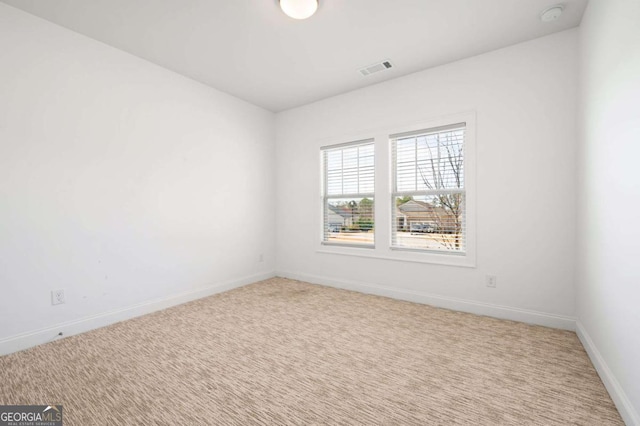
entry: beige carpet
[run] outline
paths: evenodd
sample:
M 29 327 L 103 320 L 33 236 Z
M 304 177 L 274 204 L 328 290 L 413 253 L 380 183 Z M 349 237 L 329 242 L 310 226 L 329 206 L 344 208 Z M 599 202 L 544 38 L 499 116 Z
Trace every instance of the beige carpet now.
M 475 425 L 619 425 L 623 422 L 574 333 L 443 310 L 426 306 L 281 279 L 273 279 L 0 358 L 0 404 L 63 404 L 66 425 L 149 425 L 153 424 L 182 425 L 217 424 L 224 425 L 279 424 L 440 425 L 456 424 Z

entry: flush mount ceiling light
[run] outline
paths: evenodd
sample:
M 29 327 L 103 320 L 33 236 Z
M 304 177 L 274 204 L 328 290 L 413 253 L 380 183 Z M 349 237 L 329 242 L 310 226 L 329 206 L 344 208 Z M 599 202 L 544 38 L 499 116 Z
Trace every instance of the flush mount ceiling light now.
M 562 13 L 563 13 L 564 7 L 563 5 L 558 5 L 545 9 L 540 15 L 541 21 L 546 22 L 552 22 L 558 20 Z
M 318 7 L 318 0 L 279 0 L 280 6 L 283 12 L 290 17 L 296 19 L 306 19 L 313 15 L 316 11 Z

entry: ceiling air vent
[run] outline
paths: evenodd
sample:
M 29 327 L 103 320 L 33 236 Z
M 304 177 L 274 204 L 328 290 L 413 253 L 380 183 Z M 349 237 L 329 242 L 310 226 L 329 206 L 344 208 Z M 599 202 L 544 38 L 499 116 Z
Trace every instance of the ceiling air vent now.
M 387 60 L 377 63 L 371 65 L 360 69 L 359 72 L 364 76 L 387 70 L 392 68 L 393 66 L 391 62 Z

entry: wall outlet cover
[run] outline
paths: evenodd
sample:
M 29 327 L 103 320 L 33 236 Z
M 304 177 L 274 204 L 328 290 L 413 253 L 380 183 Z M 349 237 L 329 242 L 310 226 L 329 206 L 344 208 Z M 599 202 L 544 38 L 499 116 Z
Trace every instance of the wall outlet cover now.
M 52 305 L 57 305 L 66 303 L 65 302 L 65 296 L 64 291 L 63 289 L 59 289 L 57 290 L 52 290 L 51 294 L 52 298 Z

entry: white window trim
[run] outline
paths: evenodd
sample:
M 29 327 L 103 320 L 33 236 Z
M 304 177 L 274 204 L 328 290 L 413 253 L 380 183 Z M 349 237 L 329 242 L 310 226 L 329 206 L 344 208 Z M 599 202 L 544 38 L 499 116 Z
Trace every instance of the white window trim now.
M 328 177 L 326 172 L 323 152 L 326 150 L 354 147 L 373 144 L 374 146 L 374 179 L 377 173 L 376 166 L 377 165 L 375 153 L 375 142 L 374 138 L 365 138 L 346 142 L 328 145 L 320 147 L 321 155 L 321 172 L 323 177 L 321 193 L 322 201 L 322 212 L 321 227 L 322 231 L 321 246 L 355 248 L 367 250 L 371 250 L 375 249 L 375 227 L 374 230 L 374 244 L 341 243 L 337 242 L 325 241 L 325 211 L 328 200 L 332 198 L 355 198 L 366 197 L 371 198 L 375 201 L 376 192 L 370 193 L 342 194 L 335 196 L 330 196 L 325 192 L 328 185 Z M 375 180 L 374 182 L 374 192 L 375 190 Z M 376 207 L 374 203 L 374 213 Z
M 404 138 L 432 133 L 439 133 L 453 129 L 458 130 L 462 128 L 466 134 L 466 122 L 461 122 L 441 127 L 420 129 L 406 133 L 390 135 L 389 140 L 391 151 L 390 161 L 391 161 L 391 222 L 391 249 L 425 253 L 432 253 L 462 256 L 466 256 L 466 246 L 464 251 L 454 251 L 431 249 L 425 249 L 405 246 L 394 244 L 393 237 L 397 219 L 394 214 L 397 210 L 394 205 L 396 197 L 401 196 L 409 196 L 414 197 L 444 194 L 462 194 L 466 198 L 466 177 L 464 178 L 462 188 L 438 189 L 403 191 L 398 191 L 397 172 L 397 141 Z M 466 166 L 466 135 L 465 135 L 462 146 L 463 150 L 464 165 Z M 465 227 L 463 241 L 466 242 L 466 199 L 464 205 Z
M 318 148 L 351 140 L 355 141 L 373 139 L 375 146 L 375 223 L 374 234 L 375 246 L 362 247 L 322 244 L 322 234 L 317 240 L 316 252 L 325 255 L 342 255 L 402 262 L 412 262 L 471 268 L 475 268 L 477 256 L 476 249 L 477 232 L 476 215 L 476 111 L 470 111 L 461 113 L 448 115 L 417 122 L 387 126 L 373 130 L 361 131 L 339 137 L 326 139 L 319 141 Z M 466 123 L 465 140 L 465 163 L 466 241 L 466 254 L 405 249 L 392 247 L 391 223 L 393 182 L 393 177 L 391 136 L 409 132 L 445 126 L 462 122 Z M 323 226 L 323 208 L 321 202 L 319 220 L 313 228 L 322 232 Z M 320 172 L 317 177 L 324 176 L 322 160 L 320 158 Z M 319 193 L 323 196 L 322 188 L 323 182 L 319 179 L 320 186 Z

